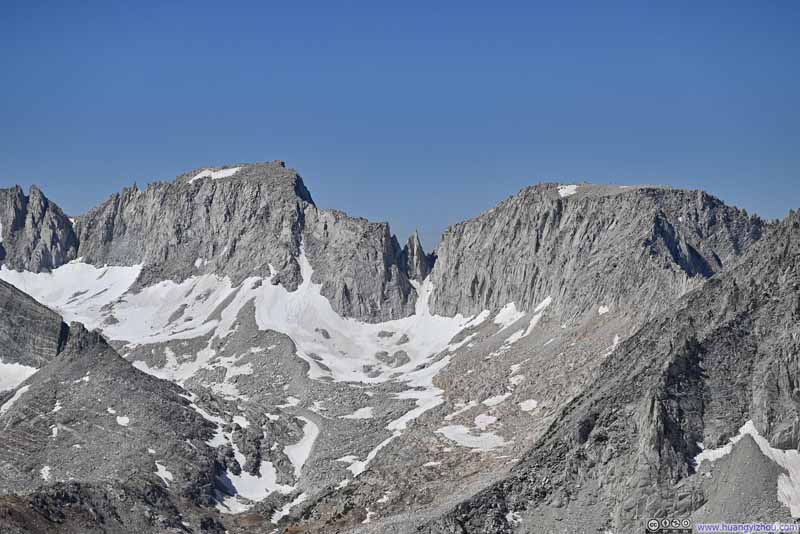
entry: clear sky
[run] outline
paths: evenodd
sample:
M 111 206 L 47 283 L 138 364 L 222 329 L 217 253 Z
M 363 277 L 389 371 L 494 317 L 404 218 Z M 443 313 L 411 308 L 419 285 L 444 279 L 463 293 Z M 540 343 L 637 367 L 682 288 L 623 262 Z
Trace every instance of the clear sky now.
M 541 181 L 655 183 L 707 190 L 729 202 L 774 219 L 800 203 L 800 1 L 532 2 L 233 2 L 46 2 L 5 0 L 0 9 L 0 186 L 37 184 L 69 213 L 79 214 L 126 185 L 164 179 L 200 166 L 280 159 L 300 171 L 318 204 L 377 220 L 388 220 L 401 241 L 417 227 L 429 249 L 447 225 L 475 215 L 525 186 Z

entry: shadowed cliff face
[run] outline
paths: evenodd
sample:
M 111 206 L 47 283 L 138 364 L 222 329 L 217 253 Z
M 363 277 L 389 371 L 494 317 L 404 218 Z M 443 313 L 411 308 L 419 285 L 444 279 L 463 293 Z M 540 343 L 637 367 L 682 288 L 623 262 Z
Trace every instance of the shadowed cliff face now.
M 0 264 L 12 269 L 39 272 L 53 269 L 76 258 L 78 242 L 69 220 L 57 206 L 48 200 L 38 188 L 32 187 L 27 197 L 19 186 L 8 189 L 0 189 Z
M 67 329 L 60 316 L 4 281 L 0 280 L 0 363 L 21 365 L 38 368 L 54 357 L 61 349 L 66 339 Z M 9 370 L 3 370 L 8 375 Z
M 721 270 L 761 237 L 765 229 L 764 222 L 699 191 L 582 185 L 572 194 L 562 197 L 557 186 L 546 184 L 529 188 L 476 218 L 447 229 L 437 251 L 438 259 L 431 276 L 436 289 L 432 299 L 432 310 L 446 315 L 476 313 L 483 309 L 496 309 L 513 301 L 519 309 L 532 310 L 548 296 L 553 299 L 558 313 L 565 321 L 581 315 L 598 301 L 648 317 L 666 308 L 671 301 Z

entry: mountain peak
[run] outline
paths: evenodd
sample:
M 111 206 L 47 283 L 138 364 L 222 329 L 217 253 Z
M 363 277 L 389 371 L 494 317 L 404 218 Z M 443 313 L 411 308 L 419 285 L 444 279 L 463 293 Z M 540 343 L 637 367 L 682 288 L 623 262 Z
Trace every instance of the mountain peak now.
M 314 204 L 311 196 L 298 172 L 294 169 L 287 167 L 283 160 L 274 160 L 266 162 L 229 164 L 221 166 L 200 167 L 178 176 L 175 181 L 180 184 L 189 184 L 202 187 L 208 184 L 244 181 L 265 183 L 275 188 L 290 186 L 301 200 Z

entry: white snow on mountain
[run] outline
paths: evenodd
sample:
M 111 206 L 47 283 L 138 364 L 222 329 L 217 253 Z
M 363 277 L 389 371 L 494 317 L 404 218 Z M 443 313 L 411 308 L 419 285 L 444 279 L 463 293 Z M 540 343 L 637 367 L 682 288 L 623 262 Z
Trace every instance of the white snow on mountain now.
M 158 462 L 155 462 L 156 468 L 156 475 L 163 480 L 165 484 L 169 487 L 171 482 L 174 480 L 173 474 L 168 470 L 167 470 L 165 466 Z
M 303 436 L 299 442 L 285 447 L 284 452 L 294 466 L 295 476 L 298 480 L 301 475 L 303 466 L 310 456 L 312 451 L 313 446 L 320 432 L 319 427 L 312 421 L 304 417 L 298 417 L 298 419 L 304 422 L 303 432 Z
M 65 322 L 80 321 L 89 329 L 102 328 L 105 316 L 101 308 L 123 296 L 141 272 L 141 265 L 130 267 L 95 267 L 77 260 L 60 267 L 51 272 L 37 273 L 12 271 L 5 266 L 0 267 L 0 278 L 9 283 L 61 314 Z
M 27 392 L 30 386 L 29 385 L 25 385 L 16 390 L 13 396 L 4 403 L 0 408 L 0 415 L 5 414 L 14 404 L 20 398 Z
M 0 392 L 14 389 L 37 371 L 36 368 L 15 363 L 4 363 L 0 359 Z
M 238 173 L 241 168 L 239 167 L 235 167 L 233 168 L 223 169 L 214 171 L 210 169 L 205 169 L 194 176 L 188 183 L 192 183 L 199 179 L 208 178 L 215 180 L 230 177 Z
M 501 327 L 498 331 L 498 333 L 510 327 L 525 315 L 524 311 L 517 310 L 515 303 L 512 302 L 507 304 L 498 312 L 493 321 L 496 324 L 500 325 Z
M 750 435 L 754 440 L 763 454 L 784 469 L 788 474 L 779 474 L 778 481 L 777 494 L 779 502 L 790 508 L 791 515 L 796 518 L 800 517 L 800 453 L 796 450 L 784 450 L 772 447 L 767 439 L 760 435 L 752 420 L 749 420 L 739 429 L 739 433 L 723 446 L 716 449 L 705 449 L 693 459 L 698 469 L 704 461 L 712 462 L 716 461 L 730 453 L 735 445 L 746 435 Z
M 511 392 L 507 392 L 507 393 L 500 395 L 490 397 L 481 402 L 486 406 L 493 407 L 498 405 L 504 402 L 507 398 L 511 396 Z
M 435 433 L 440 433 L 450 440 L 461 446 L 482 451 L 486 451 L 505 446 L 509 444 L 502 437 L 490 432 L 485 432 L 478 434 L 472 434 L 470 429 L 462 425 L 450 425 L 438 429 Z
M 341 416 L 342 419 L 369 419 L 373 417 L 373 407 L 365 407 L 359 409 L 352 413 L 347 415 Z
M 563 198 L 576 194 L 578 185 L 570 184 L 572 185 L 559 185 L 558 190 L 559 196 Z
M 2 269 L 1 277 L 62 314 L 68 320 L 79 320 L 91 328 L 99 328 L 109 339 L 128 343 L 128 347 L 209 336 L 208 345 L 186 358 L 179 357 L 171 350 L 164 350 L 166 365 L 154 368 L 139 360 L 132 363 L 142 371 L 182 384 L 202 370 L 225 367 L 227 373 L 250 374 L 253 367 L 237 365 L 238 356 L 219 360 L 212 341 L 225 338 L 236 330 L 241 312 L 248 303 L 253 303 L 257 328 L 285 333 L 294 341 L 297 356 L 309 363 L 308 378 L 373 384 L 396 380 L 407 388 L 394 394 L 398 400 L 414 400 L 416 405 L 386 425 L 387 434 L 363 459 L 353 456 L 348 469 L 354 477 L 360 475 L 383 448 L 400 435 L 415 418 L 443 403 L 443 391 L 432 385 L 435 377 L 470 337 L 451 345 L 451 340 L 464 329 L 478 326 L 491 316 L 487 310 L 473 317 L 444 317 L 431 314 L 427 303 L 434 288 L 430 280 L 414 284 L 418 294 L 415 314 L 401 319 L 374 324 L 340 316 L 321 293 L 321 285 L 312 282 L 313 270 L 302 248 L 298 260 L 303 281 L 294 292 L 252 276 L 235 287 L 228 278 L 210 274 L 194 275 L 181 282 L 165 281 L 129 292 L 142 267 L 97 267 L 76 261 L 43 274 L 18 273 Z M 226 473 L 222 484 L 229 489 L 221 498 L 220 509 L 230 513 L 241 512 L 275 491 L 288 495 L 296 488 L 278 484 L 274 465 L 262 461 L 260 476 Z M 303 417 L 303 439 L 284 448 L 299 479 L 321 429 L 312 421 Z M 216 447 L 230 442 L 238 461 L 243 464 L 245 458 L 222 428 L 224 421 L 199 409 L 194 403 L 192 407 L 219 428 L 209 445 Z M 396 368 L 376 359 L 376 353 L 397 351 L 396 339 L 403 336 L 409 340 L 402 347 L 409 360 Z M 494 320 L 505 327 L 525 316 L 510 303 Z M 214 387 L 216 392 L 235 400 L 239 390 L 227 381 Z M 365 419 L 373 415 L 368 406 L 344 418 Z M 446 352 L 445 356 L 431 363 L 430 355 Z M 365 365 L 382 372 L 367 375 Z M 294 407 L 300 401 L 292 398 L 285 406 Z M 118 424 L 128 425 L 127 418 L 118 417 Z M 321 337 L 318 332 L 324 329 L 329 335 Z M 392 331 L 393 337 L 378 334 Z

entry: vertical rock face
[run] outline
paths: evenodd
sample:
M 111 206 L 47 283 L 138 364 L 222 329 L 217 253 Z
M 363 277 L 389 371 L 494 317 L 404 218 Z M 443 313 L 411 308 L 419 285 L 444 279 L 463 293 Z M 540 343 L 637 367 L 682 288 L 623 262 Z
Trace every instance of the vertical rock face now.
M 167 279 L 180 281 L 194 274 L 209 272 L 228 275 L 237 283 L 249 276 L 270 276 L 270 264 L 278 272 L 280 282 L 291 290 L 301 281 L 296 259 L 304 209 L 313 202 L 298 174 L 277 162 L 239 167 L 235 178 L 214 178 L 199 171 L 180 176 L 175 183 L 155 183 L 144 190 L 133 187 L 115 195 L 77 220 L 76 228 L 81 242 L 80 254 L 88 263 L 125 265 L 144 264 L 144 270 L 140 283 L 147 284 Z
M 53 269 L 76 258 L 78 243 L 69 220 L 59 208 L 48 200 L 38 188 L 32 186 L 27 197 L 19 186 L 8 189 L 0 189 L 0 263 L 12 269 L 39 272 Z
M 420 283 L 429 275 L 434 263 L 434 259 L 432 255 L 425 254 L 419 239 L 418 233 L 414 232 L 409 238 L 401 254 L 400 263 L 405 270 L 409 279 L 415 280 Z
M 636 309 L 647 314 L 664 309 L 667 303 L 721 269 L 762 236 L 765 223 L 700 191 L 685 191 L 660 188 L 633 188 L 582 185 L 566 197 L 555 184 L 543 184 L 526 189 L 476 218 L 448 228 L 437 251 L 438 259 L 432 273 L 435 291 L 432 297 L 432 310 L 447 315 L 475 313 L 483 309 L 495 309 L 513 301 L 519 309 L 531 310 L 546 297 L 552 297 L 559 313 L 566 319 L 582 314 L 598 302 L 624 309 Z
M 409 282 L 409 276 L 402 261 L 402 252 L 387 223 L 373 223 L 363 219 L 352 218 L 341 212 L 333 210 L 322 210 L 310 205 L 306 211 L 303 241 L 308 258 L 314 269 L 313 282 L 322 284 L 321 293 L 329 299 L 334 309 L 344 316 L 356 317 L 372 322 L 389 320 L 413 314 L 416 298 L 416 292 Z
M 146 286 L 166 279 L 181 281 L 195 274 L 211 273 L 230 277 L 236 284 L 251 276 L 267 277 L 291 291 L 297 288 L 302 279 L 299 257 L 303 246 L 313 269 L 313 281 L 322 285 L 322 292 L 340 315 L 371 321 L 394 319 L 413 313 L 416 294 L 399 262 L 401 251 L 387 224 L 352 218 L 341 212 L 316 207 L 300 176 L 280 161 L 216 169 L 199 170 L 179 176 L 175 182 L 154 184 L 144 190 L 133 188 L 124 190 L 77 220 L 76 229 L 80 239 L 80 254 L 86 262 L 94 264 L 145 265 L 139 283 Z
M 7 283 L 0 280 L 0 363 L 11 364 L 18 364 L 31 367 L 40 367 L 53 358 L 59 351 L 66 339 L 67 329 L 60 316 Z

